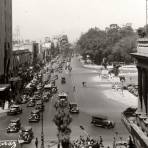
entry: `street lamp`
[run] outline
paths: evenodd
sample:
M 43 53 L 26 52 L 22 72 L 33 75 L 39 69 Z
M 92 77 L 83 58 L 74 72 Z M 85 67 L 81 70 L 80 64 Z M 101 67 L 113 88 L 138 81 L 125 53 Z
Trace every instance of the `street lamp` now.
M 42 111 L 42 123 L 41 121 L 42 125 L 41 138 L 41 148 L 44 148 L 44 137 L 43 124 L 43 109 Z M 43 99 L 42 101 L 42 110 L 43 108 Z
M 43 100 L 43 84 L 42 87 L 41 91 L 42 103 L 41 107 L 42 113 L 41 117 L 42 115 L 41 122 L 42 120 L 41 125 L 42 126 L 41 133 L 41 148 L 44 148 L 44 136 L 43 123 L 43 111 L 44 107 Z M 42 76 L 43 78 L 43 75 Z

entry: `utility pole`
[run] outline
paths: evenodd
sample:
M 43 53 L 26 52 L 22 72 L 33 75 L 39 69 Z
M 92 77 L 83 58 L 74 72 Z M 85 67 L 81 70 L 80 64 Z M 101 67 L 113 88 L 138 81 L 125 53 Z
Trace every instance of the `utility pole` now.
M 146 1 L 146 22 L 145 31 L 147 36 L 147 22 L 148 12 L 147 14 L 148 10 L 148 7 L 147 0 Z
M 41 138 L 41 148 L 44 148 L 44 137 L 43 124 L 43 109 L 42 111 L 42 125 Z M 43 99 L 42 102 L 42 109 L 44 105 L 43 104 Z
M 41 126 L 42 126 L 41 133 L 41 147 L 39 148 L 44 148 L 44 134 L 43 123 L 44 125 L 43 120 L 43 112 L 44 108 L 43 99 L 43 73 L 42 76 L 42 80 L 41 78 L 42 83 L 41 81 L 42 85 L 41 93 L 42 101 L 42 114 L 41 115 L 42 117 L 41 121 L 42 119 Z

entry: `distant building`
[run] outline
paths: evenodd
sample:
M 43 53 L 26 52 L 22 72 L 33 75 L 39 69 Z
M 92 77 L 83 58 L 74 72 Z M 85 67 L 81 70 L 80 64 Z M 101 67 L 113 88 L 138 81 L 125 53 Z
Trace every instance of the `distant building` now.
M 46 37 L 44 38 L 45 42 L 46 43 L 50 42 L 50 37 Z
M 6 82 L 6 79 L 8 75 L 10 65 L 10 61 L 12 50 L 12 0 L 0 0 L 0 81 L 1 83 L 4 79 Z
M 119 29 L 119 26 L 116 24 L 110 24 L 110 29 Z

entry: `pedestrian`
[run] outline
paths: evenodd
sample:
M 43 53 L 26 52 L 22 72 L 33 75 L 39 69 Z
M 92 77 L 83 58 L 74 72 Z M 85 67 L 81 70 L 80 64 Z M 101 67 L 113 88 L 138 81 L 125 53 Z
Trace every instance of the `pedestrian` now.
M 38 138 L 36 136 L 35 143 L 36 148 L 38 148 Z
M 103 139 L 101 135 L 100 137 L 100 146 L 104 147 L 103 144 Z
M 75 86 L 73 86 L 73 92 L 77 91 L 76 90 Z
M 83 87 L 86 87 L 86 82 L 83 81 L 82 83 Z

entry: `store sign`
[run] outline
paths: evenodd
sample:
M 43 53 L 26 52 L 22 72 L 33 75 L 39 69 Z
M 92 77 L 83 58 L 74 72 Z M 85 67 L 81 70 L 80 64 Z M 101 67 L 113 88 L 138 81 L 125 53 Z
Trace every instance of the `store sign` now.
M 0 141 L 0 148 L 20 148 L 20 144 L 15 140 L 2 140 L 4 141 Z

